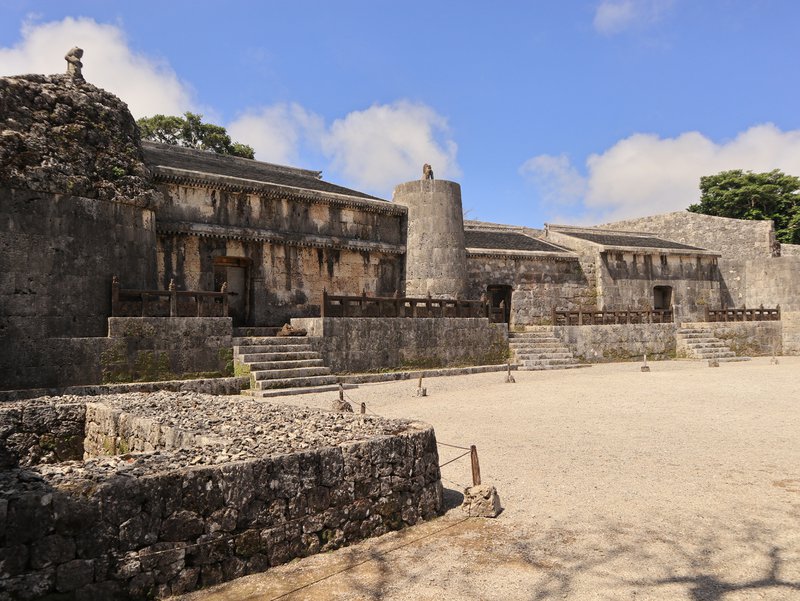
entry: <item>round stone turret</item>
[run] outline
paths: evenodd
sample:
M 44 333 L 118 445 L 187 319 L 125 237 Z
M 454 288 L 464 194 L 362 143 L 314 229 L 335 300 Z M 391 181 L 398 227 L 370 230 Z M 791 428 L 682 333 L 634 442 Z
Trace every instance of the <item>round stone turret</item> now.
M 460 184 L 444 180 L 424 179 L 404 183 L 394 188 L 393 201 L 408 208 L 408 223 L 406 261 L 406 296 L 421 297 L 429 294 L 435 298 L 463 298 L 466 288 L 466 257 Z

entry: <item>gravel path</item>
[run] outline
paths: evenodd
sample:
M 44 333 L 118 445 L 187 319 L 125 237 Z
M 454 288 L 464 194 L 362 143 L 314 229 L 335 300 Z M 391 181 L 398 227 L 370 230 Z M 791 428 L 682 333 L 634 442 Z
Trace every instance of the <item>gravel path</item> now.
M 651 373 L 640 373 L 638 364 L 608 364 L 580 370 L 515 373 L 517 384 L 503 384 L 504 373 L 425 379 L 428 397 L 414 397 L 416 381 L 369 385 L 345 392 L 355 406 L 364 401 L 375 414 L 426 421 L 434 426 L 439 442 L 478 447 L 484 481 L 496 484 L 505 510 L 497 520 L 466 519 L 457 507 L 438 520 L 328 554 L 316 556 L 185 597 L 189 600 L 412 599 L 521 599 L 742 601 L 751 599 L 800 600 L 800 357 L 782 357 L 776 367 L 766 358 L 708 368 L 704 362 L 651 362 Z M 470 479 L 467 457 L 442 468 L 449 505 L 459 502 L 459 486 Z M 328 408 L 336 393 L 285 398 L 288 403 Z M 440 447 L 442 464 L 461 451 Z

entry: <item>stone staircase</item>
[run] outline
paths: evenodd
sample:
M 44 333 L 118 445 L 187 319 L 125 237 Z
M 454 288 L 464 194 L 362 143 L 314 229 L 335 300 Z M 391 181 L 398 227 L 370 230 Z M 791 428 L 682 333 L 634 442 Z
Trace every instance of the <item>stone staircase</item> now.
M 750 357 L 737 356 L 725 342 L 715 337 L 709 328 L 695 326 L 691 327 L 682 327 L 677 330 L 676 337 L 676 353 L 678 357 L 708 360 L 715 359 L 720 362 L 743 361 L 750 360 Z
M 574 357 L 569 349 L 556 337 L 552 328 L 544 326 L 529 331 L 509 333 L 509 346 L 513 353 L 520 370 L 539 370 L 566 369 L 583 367 Z
M 251 328 L 235 328 L 233 341 L 234 363 L 237 367 L 246 366 L 250 369 L 251 389 L 242 393 L 252 396 L 272 396 L 276 393 L 297 393 L 301 388 L 305 392 L 316 392 L 336 389 L 338 380 L 324 364 L 320 355 L 313 347 L 308 338 L 300 336 L 280 337 L 274 335 L 275 328 Z

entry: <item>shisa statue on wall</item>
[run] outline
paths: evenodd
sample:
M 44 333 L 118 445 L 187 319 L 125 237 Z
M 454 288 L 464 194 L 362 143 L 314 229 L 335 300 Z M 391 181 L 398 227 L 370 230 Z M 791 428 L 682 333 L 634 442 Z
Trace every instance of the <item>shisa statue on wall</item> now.
M 423 174 L 422 179 L 425 180 L 433 180 L 434 176 L 433 171 L 431 165 L 426 163 L 423 167 Z
M 83 57 L 84 50 L 76 46 L 69 50 L 65 57 L 68 64 L 67 67 L 67 75 L 71 76 L 73 79 L 82 80 L 84 79 L 82 75 L 82 63 L 80 59 Z

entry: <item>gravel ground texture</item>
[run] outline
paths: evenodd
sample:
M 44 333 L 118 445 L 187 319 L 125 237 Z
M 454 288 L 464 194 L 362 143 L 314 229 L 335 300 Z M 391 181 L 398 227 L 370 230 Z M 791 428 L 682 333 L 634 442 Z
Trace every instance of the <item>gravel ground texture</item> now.
M 484 482 L 496 485 L 505 511 L 497 519 L 467 518 L 458 506 L 463 488 L 471 480 L 468 456 L 441 468 L 449 510 L 444 517 L 347 548 L 312 557 L 184 597 L 183 601 L 258 600 L 495 600 L 522 599 L 739 601 L 800 599 L 800 357 L 781 357 L 775 366 L 768 357 L 712 368 L 698 361 L 650 362 L 651 373 L 641 372 L 637 363 L 604 364 L 578 370 L 515 373 L 516 384 L 506 384 L 502 372 L 425 380 L 428 397 L 415 397 L 416 380 L 368 385 L 346 392 L 356 408 L 362 400 L 375 415 L 424 421 L 433 425 L 439 442 L 460 446 L 477 445 Z M 292 405 L 328 408 L 336 393 L 276 398 Z M 439 446 L 442 464 L 464 452 L 459 449 Z

